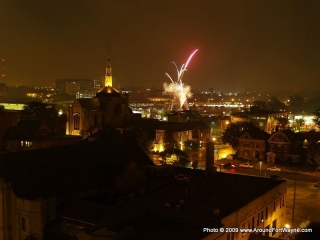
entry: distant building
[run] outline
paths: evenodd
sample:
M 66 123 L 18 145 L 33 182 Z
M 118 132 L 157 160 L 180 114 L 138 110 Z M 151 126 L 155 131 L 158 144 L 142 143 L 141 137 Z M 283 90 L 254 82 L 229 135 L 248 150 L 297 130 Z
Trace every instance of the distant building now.
M 270 134 L 274 132 L 286 129 L 289 127 L 288 122 L 288 113 L 286 112 L 282 112 L 268 111 L 252 108 L 251 107 L 251 111 L 245 112 L 232 113 L 231 116 L 231 122 L 235 123 L 238 122 L 249 122 L 253 124 L 257 127 L 261 129 Z
M 19 112 L 17 111 L 12 111 L 4 110 L 4 106 L 3 108 L 1 105 L 0 103 L 0 152 L 5 150 L 5 134 L 8 129 L 13 126 L 17 125 L 19 121 Z
M 237 148 L 237 157 L 242 158 L 250 160 L 265 160 L 266 154 L 268 150 L 268 144 L 267 140 L 270 138 L 270 134 L 267 133 L 261 130 L 262 131 L 254 131 L 246 132 L 239 138 L 239 142 Z
M 152 147 L 152 151 L 161 152 L 169 148 L 175 147 L 185 151 L 185 141 L 191 140 L 199 142 L 203 147 L 210 139 L 210 127 L 205 123 L 201 121 L 185 122 L 166 122 L 155 120 L 142 119 L 140 120 L 130 122 L 130 126 L 137 127 L 147 132 L 152 132 L 155 137 L 154 142 Z
M 7 97 L 8 93 L 8 91 L 7 87 L 5 83 L 0 83 L 0 97 Z
M 71 95 L 76 95 L 76 93 L 81 92 L 89 92 L 92 94 L 95 92 L 94 87 L 94 80 L 90 79 L 57 79 L 56 82 L 56 88 L 57 92 L 63 93 L 67 93 Z

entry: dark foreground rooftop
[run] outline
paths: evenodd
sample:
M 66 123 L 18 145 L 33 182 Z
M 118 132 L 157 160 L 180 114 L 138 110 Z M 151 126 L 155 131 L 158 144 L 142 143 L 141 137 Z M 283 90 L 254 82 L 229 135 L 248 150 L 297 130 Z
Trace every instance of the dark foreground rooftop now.
M 266 178 L 223 173 L 218 172 L 208 177 L 205 171 L 182 168 L 174 168 L 170 166 L 150 167 L 146 172 L 148 176 L 148 186 L 140 191 L 133 194 L 120 197 L 114 196 L 114 201 L 110 201 L 113 193 L 103 192 L 92 197 L 66 203 L 59 210 L 59 214 L 62 218 L 56 223 L 55 227 L 65 224 L 66 219 L 74 219 L 73 223 L 80 222 L 78 224 L 89 223 L 81 228 L 90 236 L 106 236 L 110 234 L 120 234 L 122 239 L 132 240 L 137 239 L 202 239 L 209 233 L 203 233 L 203 227 L 213 228 L 221 226 L 221 219 L 235 211 L 274 188 L 285 182 L 284 180 L 277 181 L 270 178 Z

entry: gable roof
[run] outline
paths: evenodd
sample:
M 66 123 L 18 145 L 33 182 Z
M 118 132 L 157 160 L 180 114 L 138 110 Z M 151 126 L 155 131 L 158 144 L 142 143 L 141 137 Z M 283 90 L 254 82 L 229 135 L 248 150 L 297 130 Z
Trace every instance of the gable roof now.
M 296 133 L 291 130 L 288 129 L 273 133 L 269 139 L 267 140 L 270 142 L 274 141 L 277 142 L 290 142 L 290 143 L 298 141 L 298 142 L 302 142 L 304 141 L 304 137 L 303 134 L 299 133 Z
M 38 130 L 39 130 L 41 126 L 48 129 L 48 135 L 53 133 L 45 121 L 41 120 L 20 120 L 18 124 L 18 125 L 11 127 L 7 130 L 5 138 L 8 139 L 22 139 L 35 136 L 38 135 Z
M 249 130 L 244 133 L 239 139 L 243 139 L 246 137 L 244 136 L 249 136 L 251 140 L 252 139 L 264 140 L 267 141 L 270 137 L 271 135 L 268 133 L 260 129 L 255 129 L 257 130 Z

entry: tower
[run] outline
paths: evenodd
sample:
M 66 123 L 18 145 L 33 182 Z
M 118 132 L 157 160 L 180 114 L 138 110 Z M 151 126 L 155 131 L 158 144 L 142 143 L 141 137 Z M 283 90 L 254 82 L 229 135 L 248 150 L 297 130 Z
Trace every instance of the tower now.
M 110 57 L 110 49 L 108 46 L 109 55 L 106 66 L 105 81 L 105 87 L 109 86 L 112 87 L 112 71 Z

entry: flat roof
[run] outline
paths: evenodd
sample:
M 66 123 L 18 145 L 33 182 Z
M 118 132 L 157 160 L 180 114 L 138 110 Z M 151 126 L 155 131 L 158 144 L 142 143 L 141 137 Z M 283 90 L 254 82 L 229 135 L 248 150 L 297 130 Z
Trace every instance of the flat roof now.
M 146 192 L 140 202 L 146 205 L 152 205 L 163 208 L 167 205 L 174 210 L 179 205 L 180 211 L 190 215 L 212 216 L 214 209 L 219 210 L 219 217 L 222 218 L 237 210 L 274 188 L 285 182 L 285 180 L 277 181 L 271 178 L 251 176 L 235 174 L 216 172 L 215 177 L 207 178 L 204 170 L 198 170 L 183 168 L 175 168 L 175 175 L 170 183 L 166 183 L 162 185 L 158 183 L 158 187 Z M 235 201 L 235 196 L 237 197 Z

